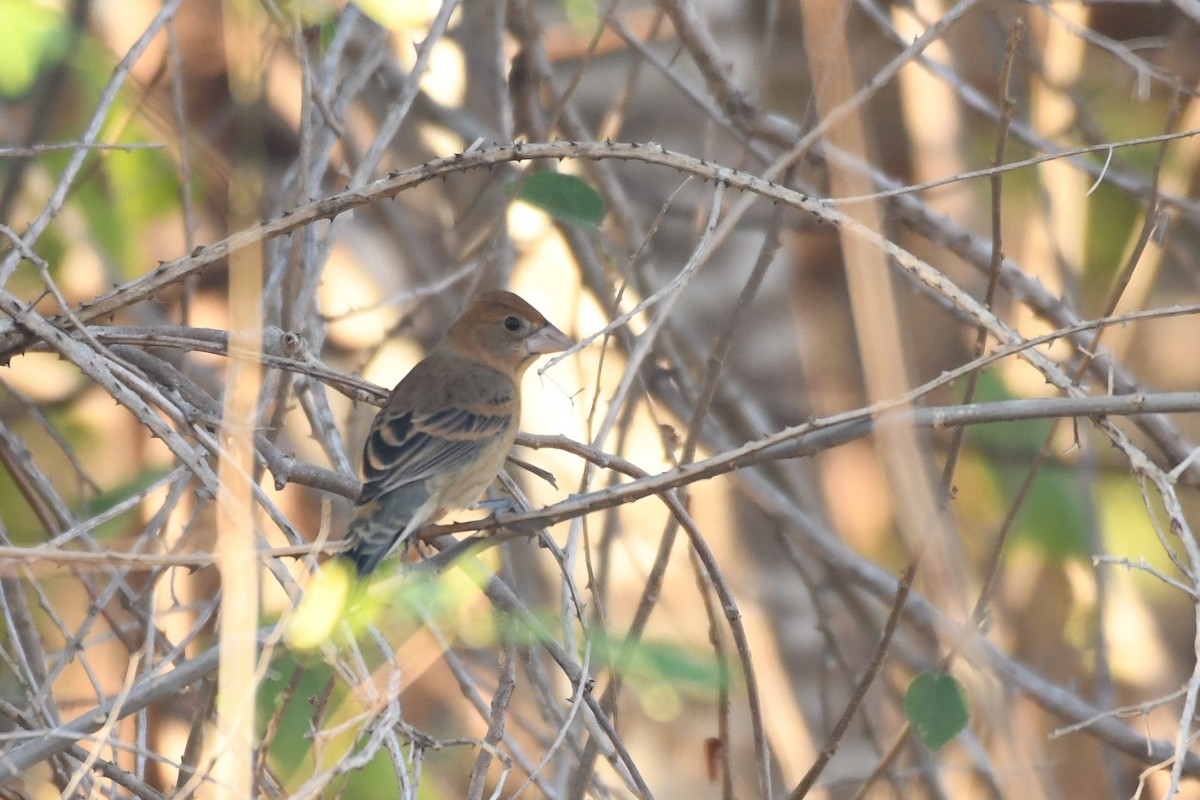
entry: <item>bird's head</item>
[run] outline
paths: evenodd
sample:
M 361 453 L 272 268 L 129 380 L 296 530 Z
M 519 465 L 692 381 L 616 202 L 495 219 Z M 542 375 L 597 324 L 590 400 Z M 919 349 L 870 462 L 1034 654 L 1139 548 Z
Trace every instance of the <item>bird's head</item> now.
M 519 378 L 524 371 L 539 355 L 563 351 L 572 345 L 571 340 L 527 302 L 515 294 L 505 291 L 489 291 L 478 296 L 450 329 L 446 338 L 447 344 L 455 350 L 474 359 Z

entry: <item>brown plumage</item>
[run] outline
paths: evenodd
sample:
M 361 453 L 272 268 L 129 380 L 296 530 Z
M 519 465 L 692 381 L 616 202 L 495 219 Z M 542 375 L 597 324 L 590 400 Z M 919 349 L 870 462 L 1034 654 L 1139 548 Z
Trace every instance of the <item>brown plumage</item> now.
M 509 292 L 498 291 L 481 294 L 454 323 L 443 340 L 400 381 L 373 422 L 364 446 L 362 488 L 346 536 L 353 543 L 346 555 L 353 560 L 360 576 L 374 570 L 382 559 L 424 525 L 435 521 L 449 511 L 470 506 L 487 488 L 503 465 L 516 435 L 520 409 L 520 386 L 523 373 L 539 355 L 565 350 L 572 342 L 523 299 Z

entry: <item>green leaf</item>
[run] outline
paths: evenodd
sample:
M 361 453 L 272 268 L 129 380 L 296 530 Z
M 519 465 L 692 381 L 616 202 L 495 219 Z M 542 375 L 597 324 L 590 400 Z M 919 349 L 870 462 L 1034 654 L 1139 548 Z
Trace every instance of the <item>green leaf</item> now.
M 309 583 L 303 599 L 289 621 L 285 633 L 285 641 L 293 651 L 307 653 L 329 642 L 339 646 L 346 644 L 345 633 L 357 638 L 373 624 L 402 640 L 430 622 L 458 630 L 462 634 L 462 612 L 485 580 L 467 558 L 458 564 L 462 568 L 437 575 L 430 571 L 404 575 L 402 580 L 396 579 L 401 567 L 401 558 L 390 558 L 369 576 L 360 579 L 345 559 L 329 560 Z
M 319 52 L 323 57 L 327 52 L 336 32 L 336 19 L 331 17 L 319 23 Z
M 126 152 L 113 152 L 100 157 L 95 179 L 82 184 L 76 194 L 76 200 L 105 259 L 129 278 L 141 273 L 150 257 L 147 251 L 147 231 L 155 222 L 179 208 L 181 191 L 174 166 L 164 152 L 149 149 Z M 132 124 L 122 138 L 147 136 Z
M 680 691 L 701 696 L 709 696 L 730 684 L 729 671 L 711 653 L 703 652 L 675 642 L 641 640 L 626 650 L 625 642 L 594 630 L 592 636 L 592 663 L 611 669 L 621 668 L 623 679 L 636 686 L 644 686 L 659 683 L 668 685 Z
M 167 475 L 167 471 L 156 467 L 146 468 L 126 481 L 89 499 L 81 514 L 93 517 L 98 517 L 133 496 L 140 494 Z M 99 525 L 94 532 L 95 539 L 102 541 L 109 540 L 121 534 L 140 514 L 138 507 L 134 506 L 123 513 Z
M 904 700 L 905 715 L 913 731 L 925 746 L 932 751 L 939 750 L 954 738 L 967 724 L 969 716 L 966 694 L 961 684 L 953 676 L 924 672 L 914 678 L 907 689 Z
M 544 211 L 556 219 L 583 227 L 596 228 L 601 224 L 605 215 L 604 201 L 598 192 L 583 179 L 568 174 L 540 171 L 527 176 L 517 195 L 518 199 Z
M 297 16 L 304 25 L 321 25 L 334 18 L 345 3 L 337 0 L 285 0 L 278 5 L 287 17 Z
M 1017 519 L 1015 534 L 1017 540 L 1032 545 L 1050 563 L 1060 564 L 1070 560 L 1089 560 L 1092 550 L 1089 536 L 1090 514 L 1087 506 L 1091 502 L 1076 476 L 1067 466 L 1049 461 L 1040 471 L 1028 493 Z M 1009 476 L 1009 497 L 1015 496 L 1014 476 Z
M 29 0 L 0 0 L 0 29 L 5 31 L 5 44 L 0 49 L 0 97 L 13 98 L 22 96 L 31 89 L 41 70 L 47 65 L 58 61 L 65 53 L 68 38 L 67 34 L 68 20 L 62 9 Z
M 286 650 L 280 649 L 255 694 L 257 709 L 255 717 L 260 739 L 266 731 L 267 721 L 277 714 L 281 717 L 274 739 L 267 743 L 269 757 L 274 768 L 281 771 L 285 778 L 293 776 L 310 755 L 313 738 L 308 734 L 314 715 L 314 705 L 309 698 L 323 698 L 326 694 L 336 693 L 335 701 L 343 700 L 341 687 L 331 686 L 332 668 L 317 660 L 300 659 Z M 286 696 L 285 689 L 294 678 L 297 682 L 294 695 Z M 321 720 L 315 720 L 319 730 Z M 301 673 L 298 677 L 293 674 L 297 671 Z
M 285 649 L 279 649 L 256 694 L 258 741 L 267 751 L 268 764 L 283 784 L 285 797 L 297 793 L 314 774 L 330 769 L 345 759 L 363 752 L 371 738 L 364 728 L 372 718 L 345 685 L 333 680 L 333 669 L 317 659 L 299 657 Z M 381 748 L 368 763 L 344 776 L 321 796 L 388 799 L 398 797 L 394 788 L 395 769 L 385 748 Z M 278 724 L 268 729 L 269 722 L 277 717 Z M 387 788 L 390 778 L 393 788 Z
M 1025 495 L 1013 529 L 1012 539 L 1032 548 L 1052 564 L 1090 558 L 1091 499 L 1076 478 L 1073 466 L 1051 457 L 1043 466 Z M 986 459 L 986 466 L 1006 504 L 1015 502 L 1027 475 L 1028 467 L 1051 428 L 1049 421 L 1003 422 L 972 426 L 967 439 Z M 1015 399 L 1001 378 L 992 371 L 985 371 L 980 382 L 975 402 L 987 402 Z
M 572 26 L 578 33 L 589 34 L 593 33 L 602 18 L 594 0 L 561 0 L 564 13 Z

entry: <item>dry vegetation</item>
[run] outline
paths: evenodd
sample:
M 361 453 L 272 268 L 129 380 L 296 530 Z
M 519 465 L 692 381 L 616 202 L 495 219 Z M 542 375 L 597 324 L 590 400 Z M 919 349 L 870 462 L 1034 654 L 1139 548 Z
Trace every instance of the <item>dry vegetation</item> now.
M 1113 798 L 1200 795 L 1195 715 L 1200 685 L 1200 545 L 1195 538 L 1200 433 L 1197 149 L 1200 20 L 1193 2 L 878 4 L 875 0 L 377 3 L 370 10 L 229 0 L 40 3 L 0 2 L 10 57 L 0 63 L 0 517 L 0 796 L 8 797 Z M 299 649 L 294 608 L 345 525 L 363 431 L 375 405 L 477 290 L 514 288 L 581 344 L 530 371 L 518 464 L 492 490 L 519 507 L 496 519 L 469 511 L 436 528 L 339 631 Z M 578 175 L 605 199 L 601 226 L 545 214 L 514 198 L 533 172 Z M 966 691 L 970 721 L 945 747 L 931 750 L 905 719 L 951 717 L 956 686 Z M 453 560 L 437 553 L 470 536 L 480 545 Z M 917 675 L 934 698 L 904 700 Z

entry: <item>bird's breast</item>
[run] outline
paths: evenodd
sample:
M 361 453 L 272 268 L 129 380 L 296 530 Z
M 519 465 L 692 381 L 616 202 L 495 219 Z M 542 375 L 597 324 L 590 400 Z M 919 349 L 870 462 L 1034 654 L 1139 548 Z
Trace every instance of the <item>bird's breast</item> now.
M 498 437 L 481 448 L 477 456 L 468 463 L 455 469 L 442 471 L 430 478 L 441 501 L 439 504 L 445 509 L 460 509 L 469 507 L 482 495 L 502 468 L 515 437 L 515 430 L 512 435 Z

